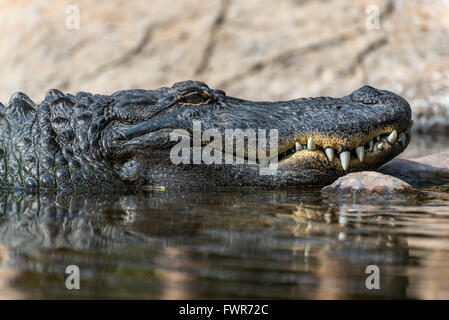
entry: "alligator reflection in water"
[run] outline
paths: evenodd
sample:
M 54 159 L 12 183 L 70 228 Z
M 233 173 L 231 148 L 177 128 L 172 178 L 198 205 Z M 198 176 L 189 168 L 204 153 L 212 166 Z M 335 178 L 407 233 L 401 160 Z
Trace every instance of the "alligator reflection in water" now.
M 8 250 L 9 259 L 1 268 L 14 271 L 9 282 L 15 292 L 23 293 L 25 297 L 66 298 L 74 297 L 93 298 L 233 298 L 341 298 L 382 297 L 386 298 L 425 297 L 420 289 L 431 286 L 434 293 L 447 296 L 448 272 L 440 269 L 448 266 L 448 250 L 445 239 L 449 228 L 447 203 L 428 203 L 422 208 L 395 204 L 382 206 L 335 203 L 323 199 L 318 191 L 301 191 L 296 190 L 268 191 L 250 189 L 235 191 L 213 191 L 206 193 L 175 193 L 158 191 L 118 196 L 25 195 L 6 193 L 2 195 L 2 214 L 0 218 L 0 244 Z M 74 292 L 65 289 L 65 267 L 72 264 L 79 265 L 81 272 L 81 290 Z M 365 268 L 372 264 L 378 265 L 381 271 L 381 290 L 367 290 Z M 425 270 L 429 272 L 424 279 L 418 273 Z M 429 255 L 433 263 L 425 264 Z

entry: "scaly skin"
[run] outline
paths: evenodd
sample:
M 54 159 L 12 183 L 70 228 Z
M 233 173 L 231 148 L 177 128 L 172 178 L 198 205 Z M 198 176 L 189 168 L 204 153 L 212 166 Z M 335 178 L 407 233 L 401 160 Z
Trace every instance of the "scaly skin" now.
M 109 96 L 81 92 L 75 96 L 50 89 L 42 103 L 36 105 L 25 95 L 19 92 L 13 95 L 7 107 L 0 104 L 0 154 L 3 160 L 0 164 L 0 181 L 2 186 L 34 188 L 83 189 L 114 189 L 140 185 L 187 186 L 266 186 L 270 187 L 324 185 L 349 172 L 375 169 L 396 156 L 406 148 L 410 140 L 411 112 L 409 104 L 402 98 L 390 92 L 365 86 L 342 98 L 317 97 L 277 102 L 252 102 L 226 96 L 222 90 L 213 90 L 203 83 L 195 81 L 185 81 L 174 84 L 170 89 L 165 87 L 155 90 L 134 90 L 120 91 Z M 177 129 L 183 129 L 191 135 L 194 120 L 201 121 L 202 130 L 217 129 L 224 138 L 226 129 L 277 129 L 279 134 L 279 165 L 274 175 L 260 175 L 259 164 L 172 164 L 169 151 L 179 142 L 170 140 L 170 133 Z M 338 155 L 350 150 L 349 168 L 343 169 Z M 358 159 L 354 150 L 358 146 L 365 146 L 363 163 Z M 327 147 L 334 149 L 335 158 L 330 161 L 323 151 Z M 392 144 L 386 138 L 395 129 L 399 137 Z M 315 150 L 305 150 L 309 139 L 315 143 Z M 374 140 L 374 147 L 368 152 L 370 140 Z M 295 144 L 302 150 L 295 152 Z M 245 156 L 249 152 L 245 145 Z

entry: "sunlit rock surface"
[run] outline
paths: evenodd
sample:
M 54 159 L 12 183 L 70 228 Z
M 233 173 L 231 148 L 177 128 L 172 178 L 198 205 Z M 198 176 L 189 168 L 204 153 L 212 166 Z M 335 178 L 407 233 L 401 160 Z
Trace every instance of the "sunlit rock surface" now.
M 130 88 L 155 88 L 186 79 L 197 79 L 207 82 L 211 87 L 224 89 L 230 95 L 255 100 L 279 100 L 322 95 L 341 96 L 365 84 L 394 91 L 409 100 L 417 113 L 416 127 L 429 128 L 437 117 L 425 121 L 427 112 L 447 115 L 448 105 L 444 100 L 447 96 L 435 86 L 446 83 L 449 60 L 447 41 L 449 34 L 449 6 L 446 1 L 388 0 L 353 1 L 347 0 L 319 1 L 302 1 L 250 0 L 246 1 L 214 0 L 200 3 L 192 0 L 175 1 L 167 7 L 166 1 L 158 0 L 112 1 L 66 0 L 2 0 L 0 4 L 0 62 L 2 69 L 0 76 L 0 100 L 5 104 L 16 90 L 26 92 L 35 101 L 40 101 L 48 88 L 58 88 L 65 92 L 85 91 L 109 94 L 118 90 Z M 367 11 L 368 6 L 377 6 L 380 14 L 379 28 L 367 28 L 374 21 Z M 65 11 L 74 3 L 79 9 L 79 29 L 73 29 L 73 10 Z M 426 86 L 432 78 L 432 87 Z
M 361 197 L 365 200 L 392 199 L 408 199 L 413 192 L 415 191 L 411 185 L 397 178 L 376 172 L 368 171 L 351 173 L 338 179 L 330 185 L 323 188 L 322 192 L 327 195 L 335 194 L 357 198 Z

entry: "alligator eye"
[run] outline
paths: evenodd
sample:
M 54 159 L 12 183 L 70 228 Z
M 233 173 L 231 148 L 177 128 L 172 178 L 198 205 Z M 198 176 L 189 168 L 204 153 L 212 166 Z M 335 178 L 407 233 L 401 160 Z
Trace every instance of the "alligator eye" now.
M 190 92 L 182 95 L 180 98 L 180 102 L 184 104 L 191 105 L 196 105 L 207 104 L 212 100 L 212 96 L 209 92 L 203 91 L 193 91 L 195 92 Z

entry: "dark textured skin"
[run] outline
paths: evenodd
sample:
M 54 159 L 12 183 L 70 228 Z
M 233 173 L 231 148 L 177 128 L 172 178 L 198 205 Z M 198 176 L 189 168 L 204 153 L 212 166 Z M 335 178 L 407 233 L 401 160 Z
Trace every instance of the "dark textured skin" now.
M 2 159 L 0 166 L 0 181 L 2 186 L 38 188 L 81 189 L 114 189 L 141 185 L 172 186 L 266 186 L 275 187 L 291 185 L 297 186 L 324 185 L 349 172 L 374 169 L 387 162 L 405 149 L 409 141 L 409 136 L 405 145 L 387 145 L 386 150 L 368 155 L 362 164 L 351 155 L 351 167 L 344 172 L 338 159 L 338 152 L 350 150 L 392 130 L 402 131 L 411 127 L 411 112 L 409 104 L 402 98 L 390 92 L 365 86 L 344 97 L 338 99 L 326 97 L 304 98 L 280 102 L 253 102 L 226 96 L 222 90 L 213 90 L 203 83 L 195 81 L 185 81 L 174 84 L 171 88 L 164 87 L 154 90 L 132 90 L 120 91 L 108 96 L 81 92 L 76 95 L 64 94 L 57 90 L 48 91 L 43 102 L 36 106 L 25 94 L 15 93 L 6 108 L 0 104 L 0 152 Z M 207 165 L 203 164 L 175 165 L 170 162 L 170 150 L 178 141 L 170 141 L 170 133 L 175 129 L 184 129 L 192 133 L 192 120 L 202 121 L 202 130 L 210 128 L 218 129 L 224 135 L 224 129 L 279 129 L 279 154 L 294 147 L 296 140 L 305 145 L 310 136 L 320 148 L 331 147 L 336 151 L 334 162 L 329 162 L 322 151 L 301 151 L 280 162 L 276 175 L 259 175 L 259 165 Z

